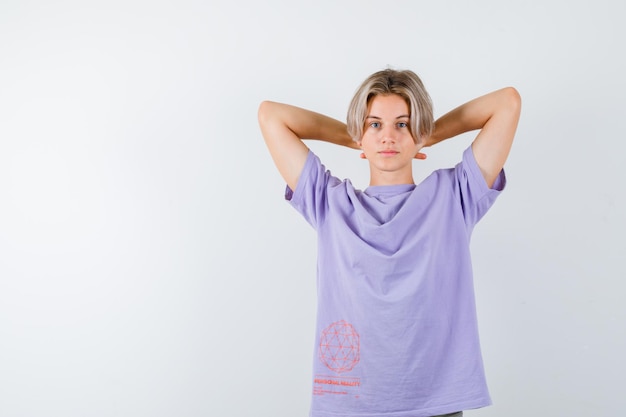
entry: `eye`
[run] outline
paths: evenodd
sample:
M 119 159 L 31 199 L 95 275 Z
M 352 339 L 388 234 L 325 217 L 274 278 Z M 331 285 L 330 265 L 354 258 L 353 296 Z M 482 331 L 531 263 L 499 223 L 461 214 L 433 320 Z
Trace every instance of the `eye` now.
M 406 128 L 408 127 L 408 123 L 406 122 L 398 122 L 397 127 L 402 128 Z
M 380 126 L 380 122 L 373 122 L 369 124 L 370 127 L 375 128 L 379 128 Z

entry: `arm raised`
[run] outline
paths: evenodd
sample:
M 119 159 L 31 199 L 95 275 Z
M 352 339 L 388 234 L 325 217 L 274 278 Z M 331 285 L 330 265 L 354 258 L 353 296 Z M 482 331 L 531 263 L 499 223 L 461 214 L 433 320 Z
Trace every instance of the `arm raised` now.
M 320 140 L 357 149 L 358 145 L 348 135 L 346 125 L 339 121 L 318 113 L 286 104 L 269 101 L 263 101 L 259 107 L 258 118 L 261 131 L 274 162 L 281 175 L 291 189 L 295 190 L 309 151 L 307 147 L 301 140 L 310 139 Z
M 492 92 L 472 100 L 456 108 L 439 118 L 435 123 L 435 130 L 427 142 L 428 146 L 469 131 L 481 129 L 472 144 L 474 156 L 489 187 L 491 187 L 502 169 L 510 151 L 519 120 L 521 109 L 521 97 L 514 87 L 507 87 Z

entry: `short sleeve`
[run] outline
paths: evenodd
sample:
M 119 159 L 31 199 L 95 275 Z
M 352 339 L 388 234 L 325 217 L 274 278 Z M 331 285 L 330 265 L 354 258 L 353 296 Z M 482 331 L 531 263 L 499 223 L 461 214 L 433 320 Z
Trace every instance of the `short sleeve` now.
M 342 182 L 331 175 L 330 171 L 326 170 L 317 156 L 310 149 L 303 169 L 297 183 L 296 190 L 292 190 L 288 185 L 285 191 L 285 198 L 313 227 L 317 229 L 319 223 L 324 217 L 328 209 L 327 199 L 328 191 L 328 187 Z
M 469 230 L 480 220 L 489 209 L 506 186 L 506 178 L 504 170 L 500 172 L 493 185 L 493 187 L 489 188 L 477 163 L 471 146 L 464 151 L 462 161 L 455 168 L 455 174 L 460 195 L 464 218 Z

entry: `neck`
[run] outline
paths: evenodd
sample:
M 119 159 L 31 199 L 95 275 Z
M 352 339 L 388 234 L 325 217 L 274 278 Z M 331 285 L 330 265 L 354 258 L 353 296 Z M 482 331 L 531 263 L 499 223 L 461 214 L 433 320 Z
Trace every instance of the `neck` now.
M 412 171 L 404 172 L 394 172 L 378 171 L 370 170 L 370 186 L 398 185 L 409 184 L 414 184 L 414 180 L 413 178 Z

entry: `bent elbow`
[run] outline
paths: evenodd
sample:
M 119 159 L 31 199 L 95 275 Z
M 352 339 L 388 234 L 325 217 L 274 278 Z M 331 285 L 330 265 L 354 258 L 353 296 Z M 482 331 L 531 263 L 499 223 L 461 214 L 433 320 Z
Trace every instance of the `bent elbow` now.
M 260 103 L 260 104 L 258 108 L 257 115 L 258 120 L 261 125 L 266 121 L 268 117 L 273 103 L 271 101 L 265 100 Z
M 520 113 L 521 107 L 521 96 L 519 92 L 515 87 L 510 86 L 503 89 L 503 91 L 507 104 L 507 106 L 516 111 Z

